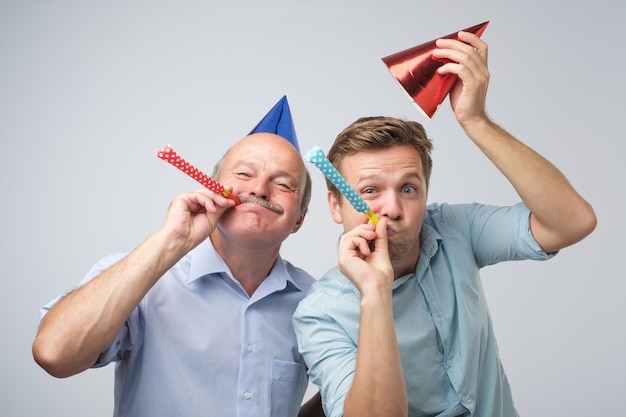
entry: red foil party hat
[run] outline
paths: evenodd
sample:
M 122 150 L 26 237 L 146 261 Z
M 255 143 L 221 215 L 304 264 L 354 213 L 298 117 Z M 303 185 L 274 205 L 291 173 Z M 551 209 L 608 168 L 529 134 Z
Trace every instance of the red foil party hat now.
M 418 107 L 428 119 L 432 119 L 436 111 L 450 91 L 457 79 L 456 74 L 439 75 L 436 70 L 448 61 L 434 58 L 432 53 L 435 48 L 436 39 L 382 58 L 391 73 Z M 463 30 L 464 31 L 473 33 L 480 37 L 486 28 L 488 21 L 482 23 Z M 456 39 L 458 31 L 439 38 Z

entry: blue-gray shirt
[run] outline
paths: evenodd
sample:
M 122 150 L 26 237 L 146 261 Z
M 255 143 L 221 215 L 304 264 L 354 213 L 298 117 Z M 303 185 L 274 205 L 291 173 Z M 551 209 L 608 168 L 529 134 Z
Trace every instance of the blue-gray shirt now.
M 294 310 L 314 280 L 310 275 L 279 258 L 268 276 L 250 298 L 233 276 L 208 239 L 179 262 L 159 280 L 129 317 L 115 341 L 94 366 L 101 366 L 116 361 L 114 417 L 232 416 L 243 417 L 296 417 L 308 384 L 304 362 L 298 351 L 291 320 Z M 97 263 L 81 283 L 88 281 L 121 258 L 120 254 L 110 256 Z M 43 316 L 58 298 L 42 309 Z
M 506 375 L 502 367 L 479 274 L 479 268 L 503 261 L 527 259 L 543 260 L 552 257 L 540 248 L 530 233 L 528 209 L 521 203 L 512 207 L 495 207 L 476 204 L 464 205 L 431 204 L 427 207 L 421 237 L 421 250 L 415 273 L 401 277 L 394 282 L 393 296 L 394 320 L 409 403 L 409 417 L 431 416 L 448 417 L 462 415 L 485 417 L 517 417 Z M 311 381 L 320 387 L 327 417 L 341 416 L 346 395 L 352 385 L 356 362 L 360 313 L 360 294 L 353 284 L 334 267 L 314 284 L 294 314 L 294 326 L 300 350 L 308 366 Z

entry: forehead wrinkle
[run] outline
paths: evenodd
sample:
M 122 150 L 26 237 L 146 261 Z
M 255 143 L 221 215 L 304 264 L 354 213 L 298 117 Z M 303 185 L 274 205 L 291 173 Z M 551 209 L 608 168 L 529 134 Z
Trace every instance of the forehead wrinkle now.
M 233 161 L 231 169 L 235 169 L 241 166 L 245 166 L 249 168 L 258 169 L 260 169 L 259 168 L 258 164 L 250 161 L 243 160 L 239 160 L 237 161 Z
M 357 178 L 357 184 L 366 181 L 383 181 L 388 182 L 390 177 L 385 168 L 378 168 L 368 169 L 366 168 L 364 173 Z M 408 165 L 408 169 L 392 167 L 392 171 L 393 173 L 401 171 L 399 175 L 391 175 L 402 181 L 406 181 L 412 179 L 416 179 L 423 183 L 423 174 L 412 165 Z

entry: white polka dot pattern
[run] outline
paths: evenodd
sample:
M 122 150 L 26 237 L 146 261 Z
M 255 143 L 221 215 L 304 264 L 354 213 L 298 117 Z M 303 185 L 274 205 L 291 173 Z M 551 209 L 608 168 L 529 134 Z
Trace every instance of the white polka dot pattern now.
M 364 213 L 370 217 L 370 220 L 375 224 L 378 222 L 376 217 L 367 204 L 346 181 L 328 159 L 319 146 L 315 146 L 304 155 L 304 158 L 318 167 L 321 171 L 337 188 L 357 211 Z
M 169 163 L 188 175 L 208 189 L 216 193 L 222 194 L 224 197 L 232 199 L 239 205 L 239 200 L 227 190 L 221 184 L 192 165 L 174 151 L 169 144 L 157 152 L 157 156 L 161 159 Z

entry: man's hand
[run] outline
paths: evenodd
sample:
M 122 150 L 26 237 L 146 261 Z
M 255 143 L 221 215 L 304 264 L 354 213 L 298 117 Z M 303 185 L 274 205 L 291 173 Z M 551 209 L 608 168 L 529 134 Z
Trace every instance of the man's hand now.
M 394 276 L 393 269 L 389 258 L 387 234 L 387 222 L 386 218 L 381 218 L 376 226 L 370 223 L 361 225 L 346 233 L 341 237 L 340 244 L 338 265 L 341 272 L 349 278 L 362 295 L 366 294 L 370 291 L 383 289 L 391 293 Z
M 222 214 L 229 208 L 234 206 L 235 202 L 205 188 L 201 188 L 193 192 L 179 195 L 173 198 L 168 211 L 163 229 L 174 235 L 181 243 L 187 252 L 203 241 L 215 230 L 218 221 Z
M 441 66 L 438 71 L 441 75 L 448 74 L 456 74 L 458 79 L 450 92 L 450 103 L 457 120 L 462 126 L 487 120 L 485 108 L 487 91 L 490 74 L 487 66 L 488 54 L 488 45 L 473 33 L 460 31 L 457 36 L 459 40 L 449 39 L 439 39 L 435 42 L 437 47 L 433 52 L 434 57 L 448 59 L 452 61 Z

